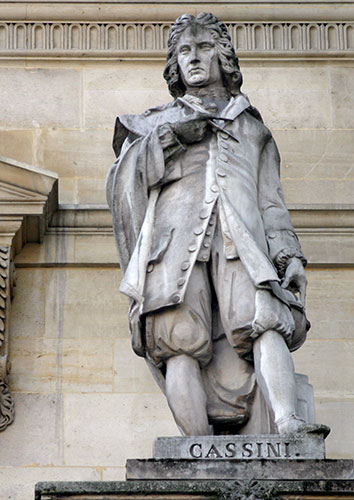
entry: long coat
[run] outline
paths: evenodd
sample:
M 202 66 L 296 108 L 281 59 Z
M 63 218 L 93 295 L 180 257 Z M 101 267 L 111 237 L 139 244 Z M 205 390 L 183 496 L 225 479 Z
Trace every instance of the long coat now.
M 232 242 L 229 258 L 240 258 L 255 287 L 280 281 L 279 267 L 283 256 L 296 255 L 304 259 L 285 204 L 279 176 L 280 158 L 276 145 L 269 130 L 261 121 L 245 96 L 241 95 L 231 99 L 221 116 L 228 119 L 223 131 L 216 129 L 206 170 L 199 172 L 198 182 L 190 182 L 185 174 L 190 148 L 185 151 L 176 150 L 167 163 L 159 132 L 160 126 L 176 122 L 186 117 L 189 111 L 178 100 L 166 106 L 151 109 L 140 115 L 125 115 L 118 118 L 114 138 L 114 146 L 117 158 L 107 177 L 107 199 L 113 215 L 114 230 L 124 276 L 120 290 L 131 298 L 130 323 L 133 348 L 137 354 L 145 356 L 140 320 L 142 313 L 183 302 L 188 280 L 204 240 L 209 220 L 216 202 L 223 215 L 222 220 L 224 237 Z M 159 264 L 158 287 L 149 285 L 150 292 L 144 297 L 148 266 Z M 184 215 L 179 214 L 178 205 L 183 206 Z

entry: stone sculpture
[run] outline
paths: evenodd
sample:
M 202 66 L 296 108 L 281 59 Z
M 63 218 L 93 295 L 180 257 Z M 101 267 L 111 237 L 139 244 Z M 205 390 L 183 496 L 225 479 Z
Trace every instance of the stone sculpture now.
M 250 423 L 261 410 L 260 397 L 267 402 L 257 429 L 260 433 L 267 413 L 281 435 L 307 428 L 297 409 L 296 381 L 290 352 L 303 345 L 309 325 L 304 312 L 306 281 L 304 269 L 306 262 L 285 205 L 279 175 L 280 158 L 273 138 L 258 112 L 241 91 L 242 75 L 226 26 L 213 15 L 202 13 L 195 17 L 186 14 L 179 17 L 171 28 L 164 76 L 174 101 L 166 105 L 150 109 L 141 115 L 124 115 L 117 119 L 113 143 L 117 158 L 107 177 L 107 199 L 113 215 L 114 230 L 124 277 L 120 289 L 132 300 L 129 316 L 133 348 L 138 355 L 144 356 L 166 396 L 176 422 L 183 434 L 198 435 L 249 432 Z

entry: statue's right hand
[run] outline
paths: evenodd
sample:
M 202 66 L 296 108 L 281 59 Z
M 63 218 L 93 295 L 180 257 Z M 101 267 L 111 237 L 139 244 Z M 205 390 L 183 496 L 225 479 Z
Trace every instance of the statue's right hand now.
M 182 143 L 189 144 L 201 141 L 204 137 L 206 133 L 208 124 L 208 120 L 212 115 L 195 112 L 187 118 L 180 121 L 172 124 L 171 128 L 178 138 Z

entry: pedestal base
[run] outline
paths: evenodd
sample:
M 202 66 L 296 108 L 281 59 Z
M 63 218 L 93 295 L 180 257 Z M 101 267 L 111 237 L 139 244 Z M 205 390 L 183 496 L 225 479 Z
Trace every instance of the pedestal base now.
M 354 500 L 354 480 L 313 480 L 303 479 L 294 481 L 284 480 L 236 480 L 202 481 L 198 480 L 184 481 L 150 481 L 102 482 L 62 482 L 40 483 L 36 485 L 35 500 L 186 500 L 312 500 L 316 499 L 329 500 L 336 500 L 341 499 Z
M 313 480 L 330 479 L 354 479 L 354 460 L 241 460 L 176 460 L 166 459 L 162 460 L 150 459 L 127 460 L 127 469 L 126 476 L 128 480 L 146 479 L 153 480 L 187 480 L 191 479 L 206 480 L 215 479 L 213 480 L 234 479 L 241 480 L 245 479 L 278 480 L 290 480 L 309 479 Z

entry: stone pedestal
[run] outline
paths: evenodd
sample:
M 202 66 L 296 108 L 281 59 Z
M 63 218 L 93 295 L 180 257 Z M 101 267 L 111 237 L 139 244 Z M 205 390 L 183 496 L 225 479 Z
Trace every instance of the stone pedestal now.
M 354 500 L 354 480 L 311 480 L 307 479 L 289 480 L 246 480 L 222 480 L 218 481 L 208 480 L 172 480 L 155 481 L 147 480 L 119 482 L 64 482 L 38 483 L 36 487 L 35 500 L 312 500 L 316 499 L 327 500 L 337 500 L 341 499 Z
M 354 500 L 354 460 L 325 460 L 324 434 L 315 432 L 310 434 L 243 436 L 216 436 L 159 438 L 155 441 L 152 459 L 127 460 L 127 482 L 68 482 L 38 483 L 36 487 L 35 500 L 195 500 L 312 500 L 316 499 L 329 500 L 345 499 Z

